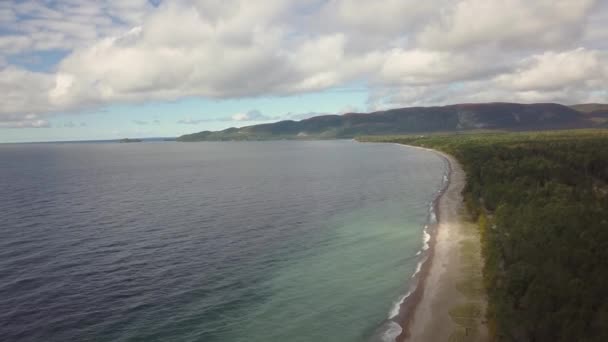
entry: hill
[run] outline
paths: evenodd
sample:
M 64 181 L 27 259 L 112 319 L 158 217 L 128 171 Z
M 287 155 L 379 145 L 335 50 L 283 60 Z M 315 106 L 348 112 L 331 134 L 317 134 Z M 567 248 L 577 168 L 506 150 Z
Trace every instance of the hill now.
M 586 112 L 579 111 L 576 106 L 570 107 L 553 103 L 522 104 L 512 103 L 482 103 L 478 104 L 460 104 L 431 107 L 412 107 L 365 113 L 350 113 L 342 115 L 323 115 L 299 121 L 286 120 L 274 123 L 262 124 L 238 128 L 230 128 L 220 131 L 206 131 L 180 136 L 177 141 L 236 140 L 314 139 L 351 138 L 362 135 L 384 135 L 409 133 L 448 132 L 475 130 L 504 130 L 517 131 L 595 127 L 603 123 L 596 120 Z
M 599 112 L 603 112 L 608 113 L 608 104 L 591 103 L 588 103 L 584 104 L 579 104 L 570 106 L 570 109 L 571 108 L 580 112 L 587 113 Z
M 608 127 L 608 104 L 589 103 L 587 104 L 581 104 L 570 106 L 570 108 L 574 109 L 584 114 L 588 120 L 599 127 Z

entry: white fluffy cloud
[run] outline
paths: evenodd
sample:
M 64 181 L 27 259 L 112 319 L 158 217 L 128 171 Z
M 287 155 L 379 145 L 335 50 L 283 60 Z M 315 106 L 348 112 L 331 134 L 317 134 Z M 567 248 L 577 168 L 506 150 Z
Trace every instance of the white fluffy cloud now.
M 382 66 L 378 74 L 380 82 L 391 84 L 401 84 L 418 85 L 439 84 L 448 82 L 468 80 L 494 74 L 506 66 L 499 63 L 483 63 L 482 61 L 487 60 L 487 56 L 476 54 L 465 54 L 458 52 L 453 52 L 413 49 L 409 50 L 395 49 L 385 55 Z
M 46 120 L 42 119 L 36 114 L 28 114 L 24 115 L 5 115 L 0 118 L 0 128 L 45 128 L 50 127 L 50 123 Z
M 0 108 L 0 114 L 4 114 L 10 117 L 20 114 L 26 116 L 32 114 L 43 113 L 47 111 L 49 103 L 48 98 L 48 92 L 54 85 L 54 76 L 50 74 L 29 71 L 24 69 L 12 66 L 8 66 L 0 70 Z
M 270 117 L 264 114 L 257 110 L 251 110 L 245 113 L 238 113 L 231 116 L 231 120 L 234 121 L 265 121 L 274 119 L 278 119 L 274 117 Z
M 269 116 L 264 114 L 257 109 L 253 109 L 246 112 L 235 113 L 235 114 L 226 117 L 212 118 L 199 118 L 195 119 L 191 117 L 184 119 L 177 120 L 177 124 L 196 125 L 208 122 L 217 122 L 221 121 L 228 122 L 234 122 L 241 123 L 251 121 L 263 121 L 276 120 L 284 118 L 284 116 Z
M 553 47 L 573 44 L 582 35 L 584 27 L 583 23 L 590 12 L 599 1 L 595 0 L 463 0 L 454 2 L 453 6 L 445 9 L 439 20 L 430 22 L 417 36 L 418 42 L 423 46 L 435 48 L 473 48 L 489 44 L 505 46 L 509 48 L 516 48 L 520 47 L 533 48 Z
M 533 56 L 523 61 L 522 65 L 514 72 L 497 77 L 497 83 L 506 88 L 521 91 L 545 90 L 553 91 L 569 87 L 590 87 L 608 85 L 608 54 L 601 52 L 579 48 L 578 49 L 556 53 L 557 52 L 546 52 L 542 54 Z
M 346 27 L 357 31 L 385 34 L 391 34 L 412 27 L 415 22 L 416 18 L 424 18 L 436 11 L 437 7 L 447 2 L 445 1 L 392 0 L 387 0 L 379 2 L 364 0 L 330 0 L 325 2 L 319 11 L 320 24 L 338 29 Z
M 55 49 L 63 49 L 68 50 L 90 44 L 96 39 L 109 35 L 117 34 L 140 22 L 145 14 L 153 9 L 147 0 L 130 0 L 122 1 L 110 0 L 90 1 L 86 0 L 44 1 L 27 0 L 23 1 L 0 1 L 0 25 L 12 33 L 13 37 L 20 37 L 21 40 L 14 40 L 8 50 L 0 49 L 0 54 L 11 53 L 16 50 L 22 51 L 43 51 Z
M 349 85 L 354 82 L 368 86 L 370 108 L 404 105 L 496 100 L 527 101 L 538 100 L 576 102 L 590 99 L 606 101 L 607 63 L 604 40 L 608 35 L 604 20 L 608 15 L 608 6 L 597 0 L 434 0 L 430 1 L 398 0 L 369 1 L 363 0 L 270 0 L 262 2 L 239 0 L 182 0 L 161 2 L 157 7 L 144 0 L 90 2 L 82 0 L 63 1 L 13 1 L 0 3 L 0 27 L 11 34 L 0 35 L 0 119 L 4 126 L 33 126 L 48 113 L 125 102 L 176 100 L 185 97 L 230 98 L 290 95 Z M 44 51 L 63 51 L 67 55 L 46 72 L 32 71 L 11 63 L 15 56 Z M 241 121 L 262 120 L 246 113 L 231 119 Z M 180 120 L 185 124 L 198 120 Z

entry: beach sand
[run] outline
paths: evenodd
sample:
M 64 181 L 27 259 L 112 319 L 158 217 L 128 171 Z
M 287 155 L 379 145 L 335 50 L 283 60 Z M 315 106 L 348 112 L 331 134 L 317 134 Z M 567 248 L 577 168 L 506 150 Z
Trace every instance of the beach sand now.
M 400 324 L 404 329 L 398 341 L 430 342 L 451 341 L 488 341 L 485 319 L 486 298 L 483 290 L 481 273 L 482 265 L 479 234 L 476 224 L 468 221 L 464 209 L 461 193 L 465 183 L 465 175 L 460 165 L 453 157 L 433 150 L 449 161 L 451 168 L 448 187 L 441 196 L 437 205 L 438 225 L 431 239 L 431 254 L 421 279 L 421 290 L 411 306 L 410 314 Z

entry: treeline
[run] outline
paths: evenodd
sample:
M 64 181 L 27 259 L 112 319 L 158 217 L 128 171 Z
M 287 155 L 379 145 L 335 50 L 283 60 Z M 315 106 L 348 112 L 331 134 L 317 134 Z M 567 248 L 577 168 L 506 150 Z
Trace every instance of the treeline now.
M 608 341 L 608 131 L 595 130 L 530 133 L 479 134 L 390 137 L 370 139 L 376 141 L 388 141 L 439 149 L 454 155 L 462 164 L 467 176 L 467 184 L 462 194 L 473 218 L 479 222 L 484 258 L 484 279 L 489 301 L 488 314 L 491 333 L 496 341 Z

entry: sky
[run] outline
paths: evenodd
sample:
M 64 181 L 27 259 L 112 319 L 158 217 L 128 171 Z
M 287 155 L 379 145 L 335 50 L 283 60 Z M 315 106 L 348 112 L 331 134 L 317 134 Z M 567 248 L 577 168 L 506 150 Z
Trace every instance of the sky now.
M 439 105 L 467 102 L 556 102 L 566 104 L 608 101 L 608 0 L 319 0 L 45 0 L 31 1 L 1 0 L 0 5 L 0 142 L 79 140 L 177 136 L 188 133 L 291 119 L 298 120 L 316 115 L 374 111 L 398 107 Z

